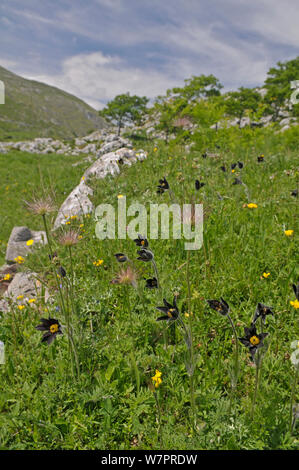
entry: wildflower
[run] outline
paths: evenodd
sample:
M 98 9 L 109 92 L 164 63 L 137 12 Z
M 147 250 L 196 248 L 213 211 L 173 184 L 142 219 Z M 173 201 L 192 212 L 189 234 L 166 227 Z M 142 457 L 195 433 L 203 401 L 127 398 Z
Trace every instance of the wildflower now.
M 235 170 L 235 169 L 237 165 L 237 163 L 233 163 L 232 165 L 231 163 L 231 169 L 232 171 Z
M 18 309 L 21 310 L 23 310 L 25 307 L 25 305 L 18 305 Z
M 40 215 L 43 216 L 50 213 L 55 211 L 56 209 L 54 204 L 50 196 L 45 197 L 47 198 L 34 199 L 34 200 L 30 202 L 26 202 L 29 211 L 36 215 Z
M 55 258 L 59 257 L 58 256 L 56 251 L 51 255 L 50 253 L 48 256 L 50 260 L 51 261 L 55 261 Z
M 120 194 L 116 197 L 118 197 L 118 199 L 120 199 L 124 197 L 122 194 Z
M 7 281 L 11 279 L 11 275 L 9 273 L 5 275 L 4 276 L 2 280 L 3 281 Z
M 169 185 L 165 177 L 162 178 L 164 179 L 160 179 L 159 182 L 157 193 L 160 194 L 164 194 L 162 193 L 166 192 L 164 191 L 169 189 Z
M 296 299 L 295 301 L 290 301 L 290 305 L 294 307 L 296 309 L 298 309 L 299 307 L 299 300 Z
M 247 207 L 250 209 L 254 209 L 258 207 L 258 205 L 254 203 L 251 203 L 247 204 Z
M 129 265 L 126 269 L 122 269 L 117 275 L 116 278 L 111 281 L 111 284 L 129 284 L 133 286 L 135 289 L 137 286 L 137 272 L 131 267 Z
M 253 320 L 253 324 L 255 324 L 258 318 L 261 317 L 263 321 L 263 323 L 265 323 L 267 314 L 268 315 L 273 315 L 274 317 L 274 313 L 271 307 L 269 307 L 261 303 L 258 303 L 254 316 Z
M 162 378 L 161 380 L 162 373 L 158 370 L 156 368 L 155 374 L 152 378 L 153 384 L 155 385 L 155 389 L 156 387 L 157 389 L 162 382 Z
M 264 154 L 261 154 L 261 155 L 257 157 L 257 161 L 259 162 L 263 162 L 264 160 Z
M 122 253 L 117 253 L 113 256 L 115 256 L 118 262 L 126 262 L 128 260 L 127 256 Z
M 224 316 L 228 314 L 230 309 L 229 306 L 225 300 L 221 297 L 220 300 L 207 300 L 208 303 L 211 308 L 217 311 L 222 315 L 224 315 Z
M 60 325 L 58 320 L 51 318 L 47 319 L 43 318 L 41 320 L 41 324 L 35 327 L 38 331 L 43 331 L 45 332 L 42 338 L 42 342 L 47 342 L 48 345 L 50 345 L 58 334 L 62 334 L 61 325 Z
M 244 165 L 243 162 L 238 161 L 237 164 L 240 170 L 241 169 L 245 166 Z
M 77 215 L 73 215 L 69 218 L 72 220 L 76 220 L 77 219 Z
M 20 264 L 24 263 L 25 259 L 21 256 L 16 256 L 18 257 L 14 258 L 14 262 L 15 261 L 19 264 Z
M 298 190 L 296 189 L 294 190 L 292 190 L 291 195 L 295 197 L 298 197 Z
M 176 297 L 174 297 L 173 304 L 174 305 L 172 305 L 165 300 L 167 299 L 163 299 L 164 305 L 165 306 L 157 307 L 155 308 L 157 309 L 165 314 L 167 314 L 155 319 L 158 321 L 164 320 L 169 321 L 175 321 L 179 316 L 179 311 L 176 302 Z
M 32 238 L 30 241 L 29 239 L 26 243 L 27 246 L 29 246 L 33 245 L 34 241 Z
M 270 276 L 270 272 L 263 272 L 262 277 L 264 278 L 268 278 Z
M 151 289 L 158 288 L 158 285 L 157 278 L 155 277 L 149 279 L 145 279 L 146 281 L 146 286 L 144 287 Z
M 254 357 L 256 352 L 259 348 L 263 346 L 263 342 L 264 338 L 269 334 L 265 333 L 257 334 L 256 329 L 256 327 L 253 323 L 249 328 L 245 327 L 244 329 L 245 337 L 241 338 L 238 338 L 243 345 L 249 348 L 249 351 L 251 355 L 252 360 L 254 360 Z
M 198 180 L 196 180 L 195 183 L 195 189 L 198 190 L 202 188 L 205 184 L 206 183 L 201 182 Z
M 294 230 L 289 229 L 291 230 L 286 230 L 284 231 L 285 235 L 289 237 L 293 235 L 294 231 Z
M 59 243 L 63 246 L 71 247 L 72 246 L 76 245 L 79 241 L 79 232 L 75 230 L 69 230 L 61 235 L 59 239 Z
M 137 246 L 141 246 L 147 248 L 149 244 L 147 239 L 143 236 L 139 234 L 138 233 L 138 238 L 133 240 L 135 241 L 133 242 L 135 242 Z
M 152 150 L 155 152 L 157 152 L 158 148 L 156 147 Z
M 141 250 L 137 250 L 139 251 L 137 252 L 139 256 L 137 259 L 143 261 L 147 262 L 153 260 L 154 256 L 152 252 L 150 250 L 142 249 Z
M 57 269 L 57 273 L 58 277 L 64 277 L 66 276 L 66 272 L 64 268 L 61 266 Z
M 224 172 L 226 172 L 227 171 L 225 166 L 224 165 L 219 168 Z
M 28 302 L 29 304 L 37 302 L 36 301 L 36 299 L 34 298 L 32 298 L 28 300 Z
M 24 295 L 20 295 L 15 298 L 18 300 L 20 300 L 24 298 Z
M 97 267 L 103 264 L 104 260 L 102 259 L 98 259 L 98 260 L 93 262 L 93 265 L 97 266 Z
M 237 170 L 234 169 L 232 169 L 231 172 L 233 173 Z
M 203 159 L 204 158 L 207 158 L 207 153 L 206 152 L 201 155 Z

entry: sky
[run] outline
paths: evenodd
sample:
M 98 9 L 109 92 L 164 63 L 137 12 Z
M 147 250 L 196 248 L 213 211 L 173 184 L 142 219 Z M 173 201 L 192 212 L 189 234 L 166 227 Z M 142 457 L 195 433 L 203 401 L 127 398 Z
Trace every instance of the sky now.
M 253 87 L 262 85 L 269 69 L 278 62 L 293 59 L 299 55 L 299 15 L 298 0 L 0 0 L 0 65 L 24 77 L 44 82 L 78 96 L 96 109 L 100 109 L 117 95 L 128 92 L 153 99 L 157 96 L 165 93 L 167 89 L 183 85 L 185 80 L 193 75 L 214 74 L 224 86 L 224 91 L 233 90 L 241 86 Z

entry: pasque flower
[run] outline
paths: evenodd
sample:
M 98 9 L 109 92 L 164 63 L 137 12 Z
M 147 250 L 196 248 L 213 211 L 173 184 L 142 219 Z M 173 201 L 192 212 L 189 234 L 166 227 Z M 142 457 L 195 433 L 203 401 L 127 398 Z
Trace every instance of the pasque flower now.
M 62 334 L 61 325 L 60 325 L 58 320 L 51 318 L 47 318 L 49 319 L 42 318 L 41 320 L 41 324 L 35 327 L 38 331 L 42 331 L 46 332 L 44 333 L 42 338 L 42 342 L 47 342 L 48 345 L 50 345 L 56 337 L 58 334 Z
M 176 302 L 176 297 L 174 297 L 173 304 L 173 305 L 167 302 L 166 299 L 163 299 L 164 306 L 160 306 L 155 308 L 157 309 L 165 314 L 157 319 L 157 321 L 165 320 L 166 321 L 175 321 L 179 316 L 179 311 Z
M 144 287 L 151 289 L 158 288 L 158 282 L 156 277 L 153 278 L 145 279 L 146 281 L 146 286 Z
M 258 349 L 263 346 L 263 342 L 264 338 L 269 334 L 267 333 L 262 333 L 258 334 L 256 330 L 256 327 L 253 323 L 249 328 L 245 327 L 244 330 L 245 336 L 242 338 L 238 338 L 243 345 L 249 348 L 249 351 L 253 360 L 254 360 L 255 354 Z
M 133 242 L 135 242 L 137 246 L 141 246 L 145 248 L 147 248 L 149 244 L 147 239 L 143 236 L 139 234 L 138 233 L 138 238 L 133 240 L 135 241 Z
M 198 180 L 196 180 L 195 183 L 195 188 L 196 190 L 200 190 L 205 184 L 206 183 L 201 182 Z
M 222 315 L 226 315 L 228 314 L 230 309 L 229 306 L 225 300 L 221 297 L 220 300 L 207 300 L 208 303 L 210 307 L 218 312 Z
M 139 256 L 137 259 L 142 261 L 149 262 L 147 261 L 152 261 L 154 257 L 153 253 L 149 250 L 145 249 L 140 249 L 142 250 L 138 250 L 138 252 L 137 252 Z
M 268 315 L 273 315 L 274 317 L 274 313 L 271 307 L 265 305 L 261 303 L 258 303 L 253 320 L 253 324 L 255 324 L 257 320 L 260 316 L 265 324 L 267 314 Z
M 115 256 L 118 262 L 126 262 L 128 259 L 126 255 L 122 253 L 117 253 L 113 256 Z
M 167 190 L 169 189 L 169 185 L 164 175 L 163 179 L 160 179 L 159 182 L 157 193 L 161 194 L 165 192 L 165 190 Z

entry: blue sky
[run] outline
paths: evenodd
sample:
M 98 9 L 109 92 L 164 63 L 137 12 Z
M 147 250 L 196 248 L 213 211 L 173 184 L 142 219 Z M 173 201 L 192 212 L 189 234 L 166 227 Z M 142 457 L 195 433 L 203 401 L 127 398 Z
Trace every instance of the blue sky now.
M 165 93 L 166 89 L 182 85 L 185 79 L 193 75 L 214 74 L 224 86 L 225 90 L 236 89 L 240 86 L 252 86 L 262 85 L 268 69 L 279 61 L 289 60 L 299 55 L 299 15 L 298 0 L 95 0 L 0 0 L 0 65 L 27 78 L 45 82 L 74 94 L 98 109 L 116 95 L 128 91 L 132 94 L 145 95 L 151 98 Z

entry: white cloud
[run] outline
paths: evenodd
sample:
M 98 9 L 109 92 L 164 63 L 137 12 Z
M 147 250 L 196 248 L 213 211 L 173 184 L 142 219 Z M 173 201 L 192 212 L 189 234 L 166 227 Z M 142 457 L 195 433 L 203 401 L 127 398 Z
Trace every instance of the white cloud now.
M 139 68 L 129 66 L 124 60 L 117 56 L 106 56 L 101 52 L 97 52 L 90 54 L 82 54 L 66 59 L 62 66 L 62 72 L 58 75 L 26 75 L 26 78 L 44 82 L 48 84 L 65 90 L 79 97 L 94 107 L 99 109 L 104 106 L 106 101 L 112 99 L 117 95 L 129 91 L 131 94 L 144 95 L 152 99 L 159 94 L 164 93 L 166 89 L 179 84 L 168 76 L 167 71 L 163 72 L 156 70 L 146 70 Z

